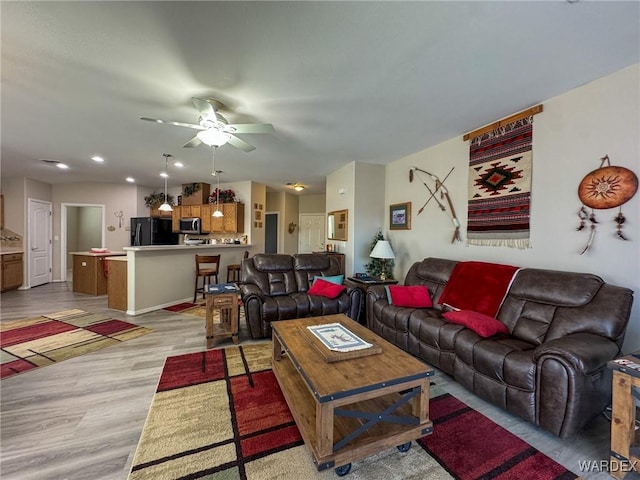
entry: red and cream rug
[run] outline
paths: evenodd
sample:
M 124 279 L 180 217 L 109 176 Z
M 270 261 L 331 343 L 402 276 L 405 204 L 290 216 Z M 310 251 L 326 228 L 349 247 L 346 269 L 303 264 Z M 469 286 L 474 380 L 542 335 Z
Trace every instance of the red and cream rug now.
M 1 371 L 0 378 L 3 379 L 27 371 L 55 363 L 117 344 L 150 333 L 150 329 L 103 315 L 95 314 L 78 309 L 72 309 L 41 316 L 0 324 Z
M 337 479 L 333 468 L 318 473 L 304 444 L 270 367 L 271 342 L 257 344 L 249 344 L 167 358 L 134 458 L 129 480 L 196 478 L 246 480 L 281 479 Z M 573 479 L 577 476 L 448 393 L 431 398 L 430 415 L 434 422 L 434 433 L 413 443 L 411 449 L 404 454 L 393 448 L 354 463 L 346 478 L 350 480 L 379 479 L 478 479 Z

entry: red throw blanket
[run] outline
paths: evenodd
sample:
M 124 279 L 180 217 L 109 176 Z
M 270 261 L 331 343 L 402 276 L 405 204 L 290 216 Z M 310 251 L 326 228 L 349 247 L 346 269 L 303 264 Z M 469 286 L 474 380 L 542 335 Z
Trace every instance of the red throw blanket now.
M 495 318 L 512 282 L 519 268 L 514 266 L 470 261 L 457 263 L 439 300 L 439 304 L 445 304 L 455 309 L 475 311 Z

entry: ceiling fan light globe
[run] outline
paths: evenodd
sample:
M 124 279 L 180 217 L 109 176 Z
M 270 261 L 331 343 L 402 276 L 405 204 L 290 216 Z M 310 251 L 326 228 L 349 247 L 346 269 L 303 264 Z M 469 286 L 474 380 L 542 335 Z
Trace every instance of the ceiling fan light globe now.
M 202 142 L 209 146 L 220 146 L 226 144 L 230 138 L 229 134 L 219 131 L 215 129 L 209 129 L 198 132 L 196 136 Z

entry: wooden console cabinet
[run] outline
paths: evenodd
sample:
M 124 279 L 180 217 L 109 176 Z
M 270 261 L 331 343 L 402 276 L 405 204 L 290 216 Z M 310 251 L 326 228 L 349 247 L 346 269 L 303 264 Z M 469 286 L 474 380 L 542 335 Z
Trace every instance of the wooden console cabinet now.
M 23 253 L 10 253 L 0 255 L 1 261 L 1 276 L 0 291 L 4 292 L 5 291 L 15 289 L 21 286 L 23 282 Z

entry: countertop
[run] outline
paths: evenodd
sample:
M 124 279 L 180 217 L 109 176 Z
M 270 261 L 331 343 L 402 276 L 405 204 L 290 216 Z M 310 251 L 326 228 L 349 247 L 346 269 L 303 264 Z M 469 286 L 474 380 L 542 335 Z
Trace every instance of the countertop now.
M 112 261 L 116 261 L 127 262 L 127 260 L 128 260 L 126 256 L 108 256 L 104 258 L 106 259 L 104 260 Z
M 115 256 L 126 255 L 126 251 L 111 251 L 103 252 L 99 253 L 99 252 L 86 251 L 83 251 L 79 252 L 70 252 L 68 253 L 72 255 L 91 256 L 98 256 L 102 257 L 109 256 Z
M 182 245 L 164 245 L 142 246 L 124 247 L 123 250 L 128 251 L 142 252 L 155 251 L 168 251 L 191 250 L 195 250 L 207 248 L 210 249 L 222 249 L 237 248 L 246 249 L 253 246 L 250 244 L 210 244 L 186 245 L 180 244 Z
M 0 254 L 4 255 L 7 254 L 23 254 L 24 252 L 22 249 L 18 248 L 3 248 L 0 252 Z

